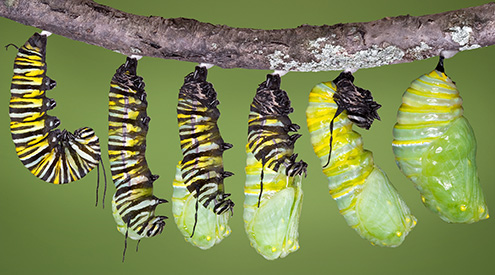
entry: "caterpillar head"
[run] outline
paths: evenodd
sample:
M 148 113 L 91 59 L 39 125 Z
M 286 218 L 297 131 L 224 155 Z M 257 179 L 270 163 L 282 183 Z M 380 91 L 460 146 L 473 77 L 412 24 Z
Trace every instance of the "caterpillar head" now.
M 152 237 L 161 234 L 166 223 L 165 220 L 168 218 L 165 216 L 156 216 L 149 222 L 145 230 L 146 234 L 146 237 Z
M 222 193 L 217 196 L 217 200 L 214 207 L 213 211 L 218 215 L 225 213 L 226 211 L 230 211 L 232 215 L 233 213 L 233 208 L 235 205 L 235 203 L 229 199 L 227 199 L 231 194 Z
M 76 141 L 83 144 L 86 144 L 90 142 L 98 139 L 93 129 L 88 127 L 83 127 L 74 131 L 74 132 L 73 136 Z
M 290 163 L 286 168 L 286 175 L 290 177 L 293 177 L 297 175 L 302 175 L 303 173 L 306 177 L 307 171 L 307 163 L 301 160 L 297 162 L 296 161 L 298 154 L 294 154 L 289 158 L 288 162 Z

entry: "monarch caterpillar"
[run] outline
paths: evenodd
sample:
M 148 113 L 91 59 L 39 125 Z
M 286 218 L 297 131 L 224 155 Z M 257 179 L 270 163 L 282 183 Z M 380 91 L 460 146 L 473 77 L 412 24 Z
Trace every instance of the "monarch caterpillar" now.
M 306 173 L 307 165 L 304 161 L 296 162 L 297 154 L 293 154 L 294 144 L 301 134 L 288 135 L 289 132 L 296 132 L 299 128 L 298 124 L 293 124 L 288 116 L 293 110 L 290 105 L 290 101 L 286 92 L 280 89 L 281 79 L 279 74 L 268 74 L 266 81 L 260 84 L 250 108 L 248 132 L 248 142 L 246 146 L 247 157 L 244 210 L 244 221 L 245 229 L 251 244 L 262 256 L 269 260 L 285 257 L 299 248 L 298 237 L 298 226 L 302 205 L 302 175 Z
M 46 97 L 45 92 L 56 87 L 56 82 L 46 75 L 47 66 L 45 60 L 46 52 L 47 32 L 35 33 L 18 51 L 14 64 L 14 74 L 11 84 L 11 96 L 9 108 L 11 134 L 15 145 L 17 154 L 24 166 L 37 177 L 46 182 L 57 184 L 65 184 L 82 178 L 98 165 L 101 158 L 99 139 L 91 128 L 85 127 L 76 130 L 73 134 L 65 130 L 54 129 L 60 125 L 60 120 L 54 116 L 50 116 L 46 113 L 57 105 L 55 100 Z
M 108 147 L 112 176 L 116 189 L 112 202 L 112 209 L 114 218 L 117 224 L 117 229 L 128 238 L 139 240 L 144 237 L 152 237 L 161 233 L 165 224 L 166 216 L 155 216 L 155 210 L 157 205 L 168 202 L 153 195 L 153 182 L 158 179 L 158 175 L 152 175 L 145 158 L 146 138 L 150 118 L 146 112 L 147 107 L 146 94 L 142 77 L 136 75 L 137 59 L 128 57 L 126 62 L 118 68 L 111 81 L 109 97 L 109 136 Z
M 423 203 L 431 210 L 439 215 L 442 220 L 452 223 L 471 223 L 488 218 L 488 209 L 480 185 L 476 165 L 476 141 L 473 130 L 467 120 L 463 115 L 462 100 L 454 83 L 444 72 L 442 56 L 435 70 L 416 79 L 405 92 L 402 98 L 402 104 L 398 111 L 397 123 L 393 129 L 394 140 L 392 144 L 397 164 L 401 170 L 415 185 L 420 192 Z
M 173 213 L 176 224 L 187 241 L 202 249 L 208 249 L 228 236 L 231 232 L 228 222 L 233 211 L 234 203 L 227 197 L 231 195 L 224 192 L 224 178 L 231 176 L 234 173 L 224 171 L 222 155 L 225 150 L 230 149 L 232 145 L 224 142 L 220 134 L 217 123 L 220 113 L 217 107 L 219 103 L 216 97 L 216 93 L 211 83 L 207 82 L 207 66 L 196 66 L 195 71 L 187 75 L 179 93 L 179 99 L 177 113 L 183 160 L 179 162 L 173 186 Z M 199 207 L 200 202 L 203 207 Z
M 351 227 L 355 229 L 360 236 L 368 240 L 374 245 L 395 247 L 401 244 L 405 237 L 416 224 L 416 220 L 383 171 L 374 163 L 372 153 L 364 149 L 361 136 L 352 130 L 353 123 L 368 129 L 374 118 L 379 118 L 375 111 L 381 106 L 372 100 L 371 92 L 353 85 L 353 76 L 348 72 L 343 72 L 332 82 L 326 82 L 316 85 L 311 91 L 309 97 L 309 105 L 306 111 L 307 123 L 315 153 L 320 159 L 324 174 L 328 177 L 330 194 L 336 201 L 340 212 Z M 335 119 L 335 127 L 332 127 Z M 329 141 L 333 143 L 330 147 Z

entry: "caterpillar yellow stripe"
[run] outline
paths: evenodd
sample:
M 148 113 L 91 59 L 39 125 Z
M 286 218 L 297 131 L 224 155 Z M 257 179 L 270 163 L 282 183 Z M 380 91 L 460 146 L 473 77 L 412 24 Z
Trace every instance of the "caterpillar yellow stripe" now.
M 349 118 L 346 110 L 335 118 L 333 129 L 333 139 L 330 163 L 327 165 L 330 148 L 329 143 L 331 134 L 329 125 L 338 108 L 334 96 L 338 93 L 336 84 L 332 82 L 325 82 L 317 85 L 311 90 L 309 97 L 309 105 L 306 111 L 308 129 L 311 135 L 311 140 L 315 153 L 320 159 L 324 174 L 328 177 L 330 195 L 335 199 L 340 212 L 351 227 L 355 229 L 360 236 L 375 245 L 387 247 L 395 247 L 401 244 L 406 236 L 416 224 L 416 219 L 410 212 L 408 208 L 388 179 L 386 175 L 374 162 L 371 152 L 363 148 L 363 142 L 360 134 L 352 130 L 353 123 Z
M 289 135 L 288 132 L 294 132 L 300 129 L 298 125 L 292 124 L 288 116 L 292 111 L 287 93 L 280 89 L 280 76 L 268 74 L 266 81 L 260 84 L 252 103 L 249 118 L 248 141 L 246 148 L 247 155 L 244 212 L 244 221 L 245 229 L 251 244 L 259 254 L 269 260 L 285 257 L 299 248 L 298 235 L 298 227 L 302 204 L 302 177 L 306 172 L 307 165 L 304 161 L 295 162 L 297 155 L 293 153 L 295 142 L 300 134 Z
M 415 185 L 420 192 L 423 203 L 443 220 L 452 223 L 470 223 L 489 218 L 488 210 L 479 181 L 476 165 L 476 141 L 473 130 L 467 120 L 463 115 L 462 100 L 455 84 L 444 72 L 442 57 L 437 68 L 413 81 L 402 97 L 402 104 L 398 110 L 397 123 L 394 127 L 394 140 L 392 144 L 397 164 L 401 170 Z

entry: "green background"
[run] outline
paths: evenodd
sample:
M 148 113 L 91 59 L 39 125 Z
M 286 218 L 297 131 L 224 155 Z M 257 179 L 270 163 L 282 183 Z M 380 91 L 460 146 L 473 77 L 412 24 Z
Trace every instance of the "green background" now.
M 469 225 L 447 224 L 430 212 L 421 204 L 418 192 L 396 167 L 391 147 L 392 129 L 403 92 L 414 78 L 433 69 L 438 58 L 410 63 L 361 70 L 356 73 L 356 84 L 372 91 L 376 101 L 384 106 L 378 111 L 383 121 L 375 123 L 370 131 L 358 130 L 364 137 L 365 147 L 374 152 L 375 160 L 386 172 L 418 220 L 417 225 L 399 248 L 373 247 L 347 226 L 328 193 L 327 181 L 312 150 L 305 121 L 308 92 L 316 83 L 333 79 L 339 72 L 303 73 L 290 73 L 282 78 L 282 88 L 289 93 L 294 109 L 291 119 L 301 125 L 302 138 L 296 143 L 296 151 L 309 165 L 308 176 L 302 184 L 305 194 L 299 231 L 301 248 L 284 259 L 266 261 L 250 246 L 244 231 L 242 213 L 246 136 L 249 105 L 258 85 L 270 71 L 211 68 L 208 80 L 213 83 L 218 93 L 221 115 L 219 124 L 224 141 L 234 143 L 234 148 L 224 154 L 225 168 L 237 175 L 226 180 L 226 188 L 236 204 L 234 217 L 230 221 L 233 234 L 211 250 L 203 251 L 186 243 L 174 224 L 170 203 L 158 207 L 157 212 L 170 217 L 162 235 L 141 241 L 139 253 L 134 252 L 136 241 L 130 241 L 125 264 L 121 262 L 124 237 L 117 230 L 111 214 L 110 204 L 114 189 L 110 177 L 105 209 L 94 208 L 96 171 L 78 182 L 62 186 L 45 183 L 32 176 L 17 158 L 9 131 L 8 101 L 10 97 L 9 88 L 16 51 L 11 47 L 8 51 L 0 50 L 0 98 L 2 114 L 0 118 L 0 158 L 1 180 L 0 203 L 0 274 L 130 274 L 143 273 L 166 274 L 279 274 L 299 274 L 303 272 L 342 274 L 494 274 L 492 261 L 495 254 L 495 218 Z M 435 13 L 483 4 L 488 1 L 387 1 L 383 0 L 335 1 L 115 1 L 97 1 L 131 13 L 169 17 L 186 17 L 216 24 L 264 29 L 291 28 L 303 24 L 319 25 L 377 20 L 384 17 L 409 14 L 414 16 Z M 47 96 L 57 100 L 57 107 L 49 114 L 58 116 L 62 122 L 60 127 L 72 131 L 83 126 L 92 126 L 101 139 L 104 163 L 109 173 L 106 150 L 109 82 L 117 67 L 125 61 L 124 56 L 105 49 L 53 35 L 49 38 L 47 53 L 48 75 L 59 83 Z M 144 57 L 139 63 L 138 73 L 144 77 L 149 100 L 148 112 L 151 117 L 147 156 L 152 172 L 160 175 L 154 191 L 158 197 L 170 200 L 176 163 L 181 157 L 175 111 L 178 91 L 183 82 L 183 77 L 195 68 L 193 63 Z M 495 152 L 493 122 L 495 51 L 494 46 L 460 53 L 446 61 L 446 72 L 456 82 L 464 100 L 465 115 L 474 129 L 478 142 L 478 170 L 488 205 L 495 216 L 495 196 L 493 158 Z M 0 45 L 11 43 L 22 45 L 37 29 L 0 18 Z

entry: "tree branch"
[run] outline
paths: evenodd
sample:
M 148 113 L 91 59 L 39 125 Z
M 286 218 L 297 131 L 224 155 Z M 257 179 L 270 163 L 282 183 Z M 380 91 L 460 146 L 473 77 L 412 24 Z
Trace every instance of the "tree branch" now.
M 370 22 L 315 26 L 304 25 L 293 29 L 263 30 L 231 27 L 200 22 L 193 19 L 179 18 L 166 19 L 154 16 L 146 17 L 127 13 L 87 0 L 0 0 L 0 16 L 75 40 L 102 47 L 128 55 L 138 55 L 186 61 L 209 63 L 225 68 L 270 69 L 297 71 L 323 71 L 375 67 L 391 64 L 410 62 L 439 55 L 443 52 L 453 52 L 473 49 L 495 44 L 495 3 L 437 14 L 414 17 L 409 15 L 383 19 Z

